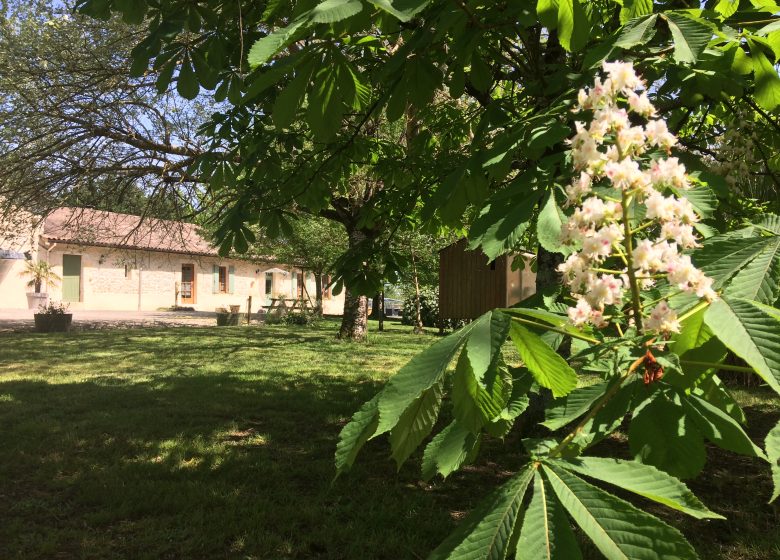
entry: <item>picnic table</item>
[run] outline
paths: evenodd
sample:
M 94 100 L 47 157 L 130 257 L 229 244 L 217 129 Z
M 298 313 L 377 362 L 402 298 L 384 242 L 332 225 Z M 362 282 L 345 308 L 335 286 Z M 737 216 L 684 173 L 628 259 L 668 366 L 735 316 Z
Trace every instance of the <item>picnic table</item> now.
M 306 312 L 314 307 L 304 298 L 270 298 L 271 304 L 262 306 L 264 307 L 269 315 L 275 312 L 281 314 L 299 312 Z M 287 306 L 289 302 L 291 305 Z

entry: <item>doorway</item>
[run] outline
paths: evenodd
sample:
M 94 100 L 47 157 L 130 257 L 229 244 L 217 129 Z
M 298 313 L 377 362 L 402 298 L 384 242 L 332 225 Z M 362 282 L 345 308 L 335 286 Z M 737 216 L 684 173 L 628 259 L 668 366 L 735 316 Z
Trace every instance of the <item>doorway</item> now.
M 64 254 L 63 259 L 62 292 L 62 300 L 65 302 L 81 302 L 81 255 L 70 255 Z
M 196 304 L 196 277 L 194 271 L 194 264 L 183 264 L 181 270 L 181 286 L 180 290 L 181 302 L 183 304 Z

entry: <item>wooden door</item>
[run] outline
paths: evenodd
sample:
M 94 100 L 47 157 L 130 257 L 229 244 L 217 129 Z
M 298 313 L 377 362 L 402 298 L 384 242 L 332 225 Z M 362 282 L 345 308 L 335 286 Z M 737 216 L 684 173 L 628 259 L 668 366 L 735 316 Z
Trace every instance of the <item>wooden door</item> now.
M 81 255 L 63 255 L 62 295 L 63 302 L 81 302 Z
M 182 264 L 181 277 L 182 278 L 180 291 L 181 301 L 182 304 L 192 304 L 196 303 L 196 277 L 194 271 L 194 264 Z

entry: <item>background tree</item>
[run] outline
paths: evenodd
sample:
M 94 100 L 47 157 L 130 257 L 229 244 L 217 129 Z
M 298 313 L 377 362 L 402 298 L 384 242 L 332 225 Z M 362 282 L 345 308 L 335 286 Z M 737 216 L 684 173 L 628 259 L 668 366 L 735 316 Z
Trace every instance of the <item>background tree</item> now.
M 72 12 L 67 3 L 39 0 L 32 2 L 8 1 L 0 19 L 0 196 L 41 215 L 59 205 L 78 205 L 169 218 L 191 218 L 198 207 L 202 192 L 188 168 L 203 148 L 195 131 L 211 109 L 209 104 L 184 100 L 168 87 L 157 87 L 158 73 L 152 70 L 134 79 L 128 75 L 133 45 L 140 40 L 142 30 L 115 18 L 103 23 Z
M 246 247 L 245 225 L 256 220 L 282 223 L 284 210 L 291 202 L 337 219 L 347 227 L 351 257 L 339 261 L 341 279 L 356 293 L 373 293 L 398 267 L 390 245 L 382 242 L 380 232 L 394 232 L 402 216 L 423 201 L 423 218 L 456 227 L 470 223 L 471 246 L 482 248 L 491 258 L 514 249 L 531 224 L 538 232 L 538 288 L 557 283 L 558 242 L 549 234 L 560 220 L 556 187 L 568 181 L 564 142 L 576 119 L 568 110 L 588 71 L 607 57 L 630 57 L 654 86 L 660 112 L 677 131 L 696 130 L 688 125 L 702 106 L 720 107 L 730 99 L 748 99 L 768 113 L 776 109 L 780 79 L 774 69 L 772 11 L 759 3 L 708 2 L 704 9 L 684 2 L 548 2 L 506 4 L 486 1 L 412 0 L 408 2 L 337 0 L 326 2 L 227 4 L 215 1 L 154 3 L 80 0 L 81 10 L 103 18 L 115 10 L 131 21 L 146 21 L 146 35 L 133 51 L 136 73 L 148 65 L 170 68 L 214 91 L 216 99 L 232 105 L 203 129 L 215 142 L 196 167 L 219 201 L 220 236 L 225 246 Z M 349 294 L 349 309 L 362 309 L 362 300 Z

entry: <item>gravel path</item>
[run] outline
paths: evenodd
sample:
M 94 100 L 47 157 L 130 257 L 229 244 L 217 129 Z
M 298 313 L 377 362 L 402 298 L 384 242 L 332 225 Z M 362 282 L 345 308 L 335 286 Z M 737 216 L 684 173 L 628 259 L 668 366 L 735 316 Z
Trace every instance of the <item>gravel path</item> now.
M 216 326 L 216 314 L 212 312 L 186 311 L 88 311 L 72 310 L 73 318 L 72 329 L 80 330 L 116 328 L 199 326 Z M 18 310 L 0 309 L 0 332 L 31 331 L 34 325 L 33 310 Z

